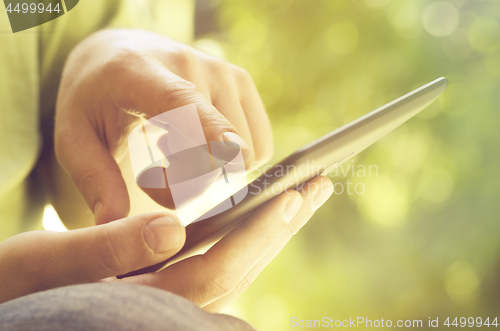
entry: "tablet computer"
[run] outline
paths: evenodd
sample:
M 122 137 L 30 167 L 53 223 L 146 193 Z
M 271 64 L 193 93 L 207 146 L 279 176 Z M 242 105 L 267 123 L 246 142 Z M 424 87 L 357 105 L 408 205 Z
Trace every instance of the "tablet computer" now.
M 314 141 L 304 146 L 275 165 L 270 167 L 259 177 L 254 180 L 245 188 L 246 196 L 237 204 L 221 213 L 190 224 L 186 228 L 186 242 L 181 251 L 166 261 L 128 274 L 123 277 L 161 270 L 167 266 L 190 256 L 203 253 L 230 231 L 243 221 L 255 209 L 287 189 L 295 189 L 305 182 L 314 177 L 329 172 L 365 149 L 418 113 L 439 97 L 449 84 L 446 78 L 441 77 L 369 113 Z

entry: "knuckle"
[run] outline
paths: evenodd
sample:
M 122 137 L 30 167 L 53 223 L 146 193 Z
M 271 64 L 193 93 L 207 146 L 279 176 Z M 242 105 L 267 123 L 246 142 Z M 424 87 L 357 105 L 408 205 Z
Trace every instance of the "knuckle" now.
M 137 65 L 142 65 L 146 59 L 146 55 L 140 52 L 136 49 L 122 47 L 116 52 L 110 60 L 106 62 L 102 69 L 105 74 L 104 78 L 105 77 L 119 77 L 126 73 L 131 73 Z
M 179 68 L 184 68 L 193 66 L 196 62 L 196 57 L 193 51 L 189 47 L 185 46 L 180 46 L 170 50 L 168 55 L 169 63 Z
M 245 69 L 235 65 L 231 65 L 231 68 L 237 81 L 242 84 L 245 85 L 249 84 L 254 85 L 253 79 L 250 73 Z
M 186 80 L 178 79 L 170 82 L 168 89 L 162 92 L 163 94 L 162 99 L 165 103 L 171 107 L 175 107 L 186 104 L 195 103 L 197 98 L 196 97 L 199 93 L 195 84 Z
M 92 168 L 88 168 L 75 175 L 74 176 L 74 182 L 81 192 L 85 194 L 87 192 L 92 189 L 96 189 L 94 187 L 96 184 L 101 182 L 100 178 L 101 176 L 98 171 Z
M 218 270 L 213 276 L 208 279 L 204 286 L 203 290 L 214 298 L 220 298 L 225 296 L 231 293 L 235 289 L 237 285 L 239 280 L 234 273 L 226 270 Z
M 258 273 L 254 272 L 251 272 L 251 273 L 244 277 L 240 282 L 236 288 L 236 294 L 238 295 L 245 291 L 251 284 L 253 279 L 254 279 L 257 277 Z
M 232 72 L 229 64 L 226 62 L 220 59 L 215 57 L 211 57 L 210 61 L 210 65 L 218 76 L 224 78 L 225 80 L 229 80 L 232 79 Z
M 102 252 L 99 256 L 99 260 L 101 265 L 104 270 L 113 274 L 117 274 L 128 271 L 129 271 L 131 266 L 130 260 L 126 257 L 131 255 L 122 248 L 118 245 L 119 241 L 116 235 L 113 231 L 110 231 L 110 227 L 103 226 L 102 236 L 101 251 Z
M 245 291 L 250 285 L 251 283 L 251 281 L 246 278 L 244 278 L 240 283 L 236 290 L 237 291 L 236 295 L 238 295 Z

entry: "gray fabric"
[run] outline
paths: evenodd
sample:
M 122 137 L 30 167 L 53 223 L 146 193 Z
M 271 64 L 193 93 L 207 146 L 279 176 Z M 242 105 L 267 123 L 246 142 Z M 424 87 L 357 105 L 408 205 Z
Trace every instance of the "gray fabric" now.
M 139 285 L 103 283 L 95 283 L 63 287 L 33 294 L 10 301 L 0 305 L 0 330 L 44 331 L 75 330 L 113 330 L 154 331 L 159 330 L 178 331 L 209 331 L 213 330 L 224 331 L 240 331 L 255 330 L 250 325 L 234 317 L 227 315 L 207 313 L 186 299 L 165 291 L 146 286 Z

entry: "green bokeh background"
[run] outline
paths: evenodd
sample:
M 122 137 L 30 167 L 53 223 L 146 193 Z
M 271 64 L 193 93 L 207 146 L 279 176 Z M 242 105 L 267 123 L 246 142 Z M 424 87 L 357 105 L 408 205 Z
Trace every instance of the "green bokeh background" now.
M 373 319 L 423 319 L 425 326 L 429 317 L 475 317 L 493 317 L 500 313 L 500 178 L 498 174 L 500 109 L 500 1 L 457 0 L 441 1 L 417 0 L 298 1 L 282 0 L 222 0 L 211 3 L 217 28 L 200 36 L 195 45 L 245 68 L 251 73 L 262 96 L 273 125 L 276 161 L 316 138 L 440 76 L 446 76 L 451 84 L 441 98 L 416 117 L 346 164 L 358 168 L 373 165 L 379 170 L 371 176 L 333 176 L 337 192 L 227 311 L 242 317 L 261 330 L 290 330 L 289 318 L 319 319 L 325 316 L 337 319 L 361 316 Z M 348 179 L 364 186 L 364 194 L 337 194 Z

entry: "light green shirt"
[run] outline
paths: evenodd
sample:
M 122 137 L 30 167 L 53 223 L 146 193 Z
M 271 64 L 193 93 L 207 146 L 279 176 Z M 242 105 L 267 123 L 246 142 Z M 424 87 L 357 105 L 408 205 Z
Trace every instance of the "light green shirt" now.
M 41 221 L 45 202 L 40 182 L 33 173 L 43 143 L 40 131 L 40 121 L 53 115 L 60 76 L 66 57 L 76 44 L 93 32 L 105 28 L 133 27 L 158 31 L 182 42 L 191 42 L 193 33 L 192 22 L 194 7 L 193 1 L 179 0 L 81 0 L 75 8 L 61 17 L 37 27 L 12 34 L 5 7 L 0 4 L 0 241 L 20 232 L 41 228 Z

